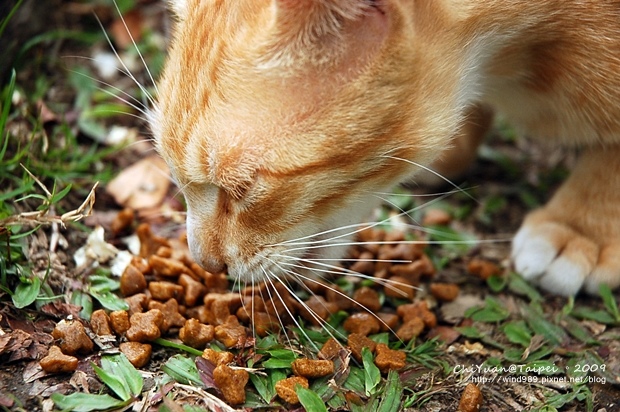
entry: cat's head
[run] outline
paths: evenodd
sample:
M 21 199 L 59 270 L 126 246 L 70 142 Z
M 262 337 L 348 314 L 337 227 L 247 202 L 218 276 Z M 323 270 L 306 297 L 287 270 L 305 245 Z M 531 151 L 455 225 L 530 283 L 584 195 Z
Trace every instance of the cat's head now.
M 247 280 L 258 280 L 269 274 L 280 275 L 308 263 L 302 259 L 332 257 L 342 253 L 342 247 L 326 246 L 343 242 L 336 236 L 356 231 L 356 227 L 332 230 L 362 221 L 379 202 L 377 192 L 383 192 L 416 169 L 409 161 L 426 164 L 439 152 L 438 147 L 450 127 L 437 104 L 442 86 L 428 81 L 422 60 L 428 59 L 415 43 L 416 28 L 409 9 L 398 2 L 359 0 L 172 0 L 178 18 L 151 122 L 158 150 L 167 163 L 188 204 L 188 237 L 193 257 L 210 271 L 218 271 L 226 264 L 230 275 Z

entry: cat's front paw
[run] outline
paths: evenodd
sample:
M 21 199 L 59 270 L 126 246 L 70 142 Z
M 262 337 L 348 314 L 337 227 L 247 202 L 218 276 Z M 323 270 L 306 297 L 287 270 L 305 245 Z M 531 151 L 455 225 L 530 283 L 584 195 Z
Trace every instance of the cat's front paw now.
M 591 294 L 597 294 L 601 283 L 607 284 L 613 288 L 620 284 L 620 239 L 611 239 L 598 235 L 594 229 L 590 234 L 575 230 L 574 226 L 554 218 L 553 210 L 541 209 L 530 214 L 514 238 L 512 256 L 516 271 L 542 288 L 555 294 L 567 296 L 575 295 L 582 289 Z M 585 214 L 574 218 L 585 220 L 592 217 Z M 608 222 L 608 224 L 615 224 L 618 222 Z

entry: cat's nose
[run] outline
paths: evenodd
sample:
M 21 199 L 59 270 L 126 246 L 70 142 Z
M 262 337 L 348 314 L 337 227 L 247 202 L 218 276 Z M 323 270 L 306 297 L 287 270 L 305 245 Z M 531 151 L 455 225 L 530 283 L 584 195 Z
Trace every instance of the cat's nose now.
M 218 274 L 224 272 L 226 268 L 226 264 L 222 261 L 212 257 L 208 257 L 203 259 L 200 263 L 203 268 L 207 271 L 213 274 Z

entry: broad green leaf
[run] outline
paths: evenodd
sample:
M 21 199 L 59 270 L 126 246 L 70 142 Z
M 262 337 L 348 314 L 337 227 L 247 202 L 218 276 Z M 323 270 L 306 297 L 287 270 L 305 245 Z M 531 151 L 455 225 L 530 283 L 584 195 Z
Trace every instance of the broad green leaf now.
M 465 312 L 465 316 L 469 317 L 473 320 L 488 323 L 492 323 L 501 321 L 507 318 L 510 314 L 508 310 L 504 308 L 498 300 L 491 296 L 487 296 L 484 306 L 469 309 Z
M 592 345 L 600 344 L 597 340 L 593 338 L 591 334 L 581 323 L 571 316 L 567 315 L 562 318 L 563 325 L 568 333 L 574 337 L 585 343 Z
M 39 294 L 41 286 L 41 280 L 38 276 L 34 276 L 28 281 L 21 281 L 17 286 L 12 296 L 13 302 L 16 308 L 20 309 L 25 307 L 33 303 L 36 299 Z
M 179 355 L 174 355 L 161 367 L 164 372 L 178 382 L 185 384 L 192 384 L 197 386 L 203 388 L 204 386 L 197 369 L 195 363 L 192 359 Z
M 374 358 L 372 352 L 365 346 L 362 350 L 362 357 L 364 372 L 364 383 L 365 393 L 368 397 L 374 394 L 374 390 L 381 381 L 381 376 L 380 371 L 374 363 Z
M 93 363 L 92 366 L 96 373 L 103 382 L 105 384 L 120 398 L 124 401 L 131 400 L 132 396 L 124 381 L 120 377 L 101 368 Z
M 519 275 L 513 272 L 509 277 L 508 288 L 512 291 L 518 294 L 526 296 L 532 301 L 542 301 L 542 297 L 539 292 L 526 281 Z
M 526 324 L 522 320 L 517 322 L 510 322 L 504 325 L 503 328 L 504 333 L 509 341 L 513 343 L 518 344 L 524 347 L 529 347 L 531 340 L 531 333 L 529 329 Z
M 550 322 L 543 317 L 537 309 L 529 305 L 521 305 L 521 311 L 523 316 L 528 325 L 535 334 L 543 336 L 551 345 L 559 345 L 568 337 L 564 329 Z
M 65 411 L 81 412 L 102 411 L 115 408 L 119 408 L 127 404 L 127 403 L 106 394 L 99 395 L 97 394 L 75 393 L 68 395 L 63 395 L 59 393 L 53 393 L 51 398 L 58 409 Z
M 356 366 L 351 366 L 350 369 L 349 374 L 346 380 L 342 386 L 356 393 L 361 395 L 365 393 L 364 380 L 364 371 Z
M 487 284 L 492 291 L 496 293 L 500 292 L 505 289 L 508 283 L 508 278 L 504 276 L 500 276 L 495 275 L 491 276 L 487 279 Z
M 397 372 L 392 370 L 388 373 L 387 380 L 387 384 L 384 390 L 382 398 L 378 408 L 378 412 L 396 412 L 400 411 L 401 400 L 403 395 L 403 386 L 401 381 Z
M 603 300 L 606 309 L 609 313 L 615 320 L 616 322 L 620 322 L 620 312 L 617 303 L 613 294 L 609 286 L 605 284 L 601 284 L 599 287 L 599 293 Z
M 93 290 L 89 290 L 89 292 L 93 298 L 97 299 L 102 306 L 107 309 L 111 311 L 124 310 L 128 310 L 129 307 L 126 301 L 121 298 L 117 295 L 111 292 L 98 292 Z
M 324 402 L 322 400 L 315 392 L 300 385 L 296 385 L 295 391 L 298 397 L 301 404 L 307 412 L 328 412 Z
M 575 307 L 570 314 L 580 319 L 586 319 L 595 321 L 599 323 L 606 324 L 613 324 L 616 322 L 613 316 L 608 312 L 604 310 L 597 310 L 592 308 L 586 307 Z
M 81 291 L 76 289 L 71 292 L 71 297 L 70 302 L 82 308 L 79 314 L 81 318 L 86 320 L 90 320 L 92 314 L 93 308 L 93 304 L 91 296 Z
M 121 353 L 121 354 L 110 356 L 105 356 L 101 358 L 102 369 L 111 374 L 114 374 L 119 377 L 129 389 L 130 393 L 134 396 L 137 396 L 142 392 L 143 382 L 142 376 L 130 362 L 125 355 Z

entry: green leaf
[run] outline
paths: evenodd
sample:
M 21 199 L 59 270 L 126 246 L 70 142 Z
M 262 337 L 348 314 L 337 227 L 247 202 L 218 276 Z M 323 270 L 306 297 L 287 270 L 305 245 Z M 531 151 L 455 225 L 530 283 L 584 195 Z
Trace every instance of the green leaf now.
M 364 372 L 364 382 L 365 394 L 369 396 L 373 395 L 376 387 L 381 381 L 381 376 L 380 371 L 374 363 L 374 358 L 372 352 L 366 346 L 362 350 L 362 357 Z
M 508 278 L 504 276 L 500 276 L 495 275 L 491 276 L 487 279 L 487 284 L 492 291 L 496 293 L 498 293 L 505 289 L 508 283 Z
M 609 313 L 615 320 L 616 322 L 620 322 L 620 312 L 614 296 L 609 286 L 605 284 L 601 284 L 599 287 L 599 293 L 603 300 L 606 309 Z
M 593 320 L 599 323 L 606 324 L 613 324 L 617 322 L 612 315 L 608 312 L 603 310 L 598 310 L 587 307 L 575 307 L 570 314 L 580 319 L 584 319 Z
M 164 347 L 168 347 L 184 351 L 192 355 L 199 356 L 203 355 L 203 351 L 194 348 L 183 344 L 174 342 L 161 338 L 156 339 L 151 342 Z
M 553 345 L 559 345 L 568 337 L 564 329 L 550 322 L 543 317 L 537 309 L 529 305 L 524 305 L 520 307 L 524 318 L 528 325 L 534 333 L 545 337 L 548 342 Z
M 103 382 L 105 384 L 120 398 L 124 401 L 131 400 L 132 396 L 128 389 L 125 385 L 125 383 L 120 377 L 113 374 L 101 368 L 93 363 L 92 366 L 96 373 Z
M 342 386 L 358 394 L 364 394 L 365 390 L 364 383 L 365 379 L 365 375 L 363 370 L 355 366 L 351 366 L 350 369 L 349 374 L 346 380 Z
M 93 308 L 93 304 L 91 296 L 81 291 L 76 289 L 71 292 L 70 302 L 82 308 L 79 313 L 80 317 L 86 320 L 90 320 L 92 314 Z
M 204 389 L 204 385 L 201 379 L 195 364 L 193 360 L 180 355 L 176 355 L 172 357 L 161 367 L 163 371 L 176 381 L 185 384 L 193 384 Z
M 130 392 L 133 396 L 137 396 L 141 393 L 143 385 L 143 380 L 142 376 L 130 362 L 125 355 L 121 353 L 121 354 L 110 356 L 105 356 L 101 358 L 102 369 L 111 374 L 116 374 L 124 383 L 128 387 Z
M 583 342 L 591 345 L 595 345 L 600 343 L 595 339 L 594 339 L 590 333 L 581 323 L 571 316 L 566 315 L 562 319 L 563 325 L 569 334 Z
M 510 322 L 504 325 L 503 328 L 504 333 L 509 341 L 512 343 L 518 344 L 524 347 L 529 347 L 531 340 L 531 333 L 525 322 L 521 321 L 516 322 Z
M 57 408 L 64 411 L 82 412 L 101 411 L 116 408 L 124 407 L 127 403 L 112 397 L 106 394 L 99 395 L 97 394 L 75 393 L 68 395 L 63 395 L 59 393 L 55 393 L 50 396 Z
M 520 295 L 526 296 L 532 301 L 542 301 L 542 297 L 538 291 L 530 284 L 526 281 L 519 275 L 515 273 L 511 273 L 509 279 L 508 288 L 513 292 Z
M 382 399 L 379 405 L 377 412 L 396 412 L 400 411 L 401 400 L 403 395 L 403 386 L 401 381 L 397 372 L 390 370 L 387 377 L 387 384 L 384 390 Z
M 302 386 L 298 384 L 295 388 L 296 393 L 302 406 L 304 407 L 307 412 L 328 412 L 324 402 L 322 400 L 315 392 Z
M 38 276 L 34 276 L 29 280 L 22 280 L 17 286 L 12 296 L 13 303 L 16 308 L 20 309 L 25 307 L 33 303 L 36 299 L 39 294 L 41 286 L 41 280 Z
M 92 297 L 98 300 L 101 305 L 105 308 L 111 311 L 126 310 L 130 309 L 126 301 L 115 294 L 111 292 L 99 292 L 89 289 L 89 292 Z
M 473 320 L 488 323 L 492 323 L 504 320 L 510 315 L 509 311 L 503 307 L 503 305 L 495 298 L 491 296 L 487 296 L 484 306 L 469 309 L 465 312 L 465 316 L 469 317 Z

